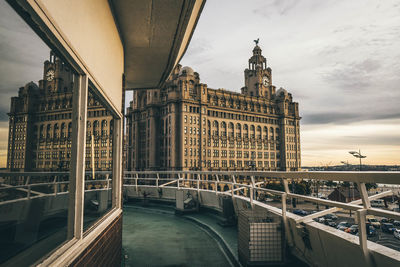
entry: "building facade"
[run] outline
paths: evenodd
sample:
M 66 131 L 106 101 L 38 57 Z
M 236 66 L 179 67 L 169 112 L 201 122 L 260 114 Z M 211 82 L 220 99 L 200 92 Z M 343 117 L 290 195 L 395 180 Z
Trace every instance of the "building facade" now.
M 17 97 L 12 97 L 9 115 L 9 129 L 7 163 L 7 168 L 12 171 L 67 171 L 70 167 L 72 132 L 72 99 L 74 84 L 73 72 L 51 52 L 50 59 L 44 62 L 43 79 L 37 84 L 31 82 L 20 88 Z M 92 169 L 91 162 L 92 151 L 94 151 L 94 165 L 96 170 L 110 170 L 112 162 L 112 117 L 109 113 L 96 99 L 93 94 L 89 93 L 88 106 L 86 156 L 86 169 Z M 92 139 L 93 136 L 94 150 L 91 149 Z
M 199 75 L 189 67 L 177 66 L 162 88 L 136 91 L 127 111 L 128 157 L 128 169 L 133 170 L 253 170 L 299 170 L 301 166 L 299 112 L 298 103 L 293 102 L 292 95 L 282 88 L 278 90 L 272 84 L 272 72 L 262 54 L 261 48 L 256 44 L 252 55 L 244 72 L 245 84 L 240 93 L 219 89 L 212 89 L 201 83 Z

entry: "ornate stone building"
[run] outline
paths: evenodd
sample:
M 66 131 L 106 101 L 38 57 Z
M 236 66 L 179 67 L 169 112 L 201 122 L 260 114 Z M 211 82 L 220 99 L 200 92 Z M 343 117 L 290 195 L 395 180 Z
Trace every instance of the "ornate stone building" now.
M 272 84 L 272 72 L 261 52 L 261 48 L 256 44 L 253 50 L 253 55 L 249 60 L 249 68 L 244 70 L 245 84 L 240 93 L 219 89 L 212 89 L 201 83 L 199 75 L 190 68 L 178 65 L 162 88 L 136 91 L 127 113 L 128 155 L 128 170 L 150 170 L 154 169 L 177 170 L 299 170 L 301 166 L 300 141 L 300 132 L 298 103 L 293 102 L 292 95 L 282 88 L 278 90 Z
M 7 164 L 7 168 L 12 171 L 65 171 L 69 170 L 71 151 L 72 125 L 71 121 L 72 103 L 72 94 L 74 86 L 74 74 L 61 60 L 51 53 L 50 60 L 45 61 L 43 79 L 39 81 L 39 86 L 31 82 L 20 88 L 17 97 L 12 97 L 9 118 L 9 130 Z M 112 116 L 93 96 L 89 91 L 88 104 L 86 158 L 86 170 L 91 169 L 91 137 L 94 136 L 94 164 L 96 170 L 110 170 L 112 161 L 112 140 L 110 132 L 112 131 Z

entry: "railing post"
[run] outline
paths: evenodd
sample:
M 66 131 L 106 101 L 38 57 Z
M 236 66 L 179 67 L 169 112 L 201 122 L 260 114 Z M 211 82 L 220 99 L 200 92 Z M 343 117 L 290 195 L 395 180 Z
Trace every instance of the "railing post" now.
M 109 174 L 106 174 L 107 186 L 107 191 L 109 188 Z
M 199 197 L 200 183 L 200 178 L 198 174 L 197 177 L 197 191 Z
M 235 185 L 235 187 L 236 187 L 237 181 L 235 176 L 233 174 L 233 181 Z M 239 195 L 239 190 L 237 190 L 236 193 L 236 195 Z M 240 189 L 240 186 L 239 187 Z M 236 189 L 237 188 L 235 188 L 235 189 Z
M 366 189 L 365 183 L 364 182 L 360 182 L 359 181 L 358 186 L 361 196 L 362 202 L 365 209 L 367 209 L 371 208 L 371 206 L 370 201 L 368 197 L 368 193 Z
M 365 209 L 359 209 L 361 210 L 357 210 L 356 213 L 358 221 L 359 235 L 359 243 L 365 258 L 367 265 L 370 266 L 369 253 L 367 243 L 367 239 L 366 218 L 367 210 Z
M 135 184 L 136 192 L 138 192 L 138 173 L 136 173 L 135 178 Z
M 254 191 L 256 191 L 255 180 L 254 176 L 251 176 L 251 180 L 252 188 L 251 193 L 253 200 L 254 200 L 256 192 Z M 253 207 L 253 202 L 252 205 Z
M 159 186 L 159 173 L 157 173 L 156 184 L 157 190 Z
M 253 185 L 251 185 L 250 190 L 250 202 L 252 209 L 254 209 L 253 196 Z
M 235 177 L 236 176 L 232 175 L 232 183 L 231 190 L 231 194 L 232 200 L 234 198 L 234 194 L 235 184 Z
M 178 189 L 180 189 L 180 185 L 181 175 L 182 174 L 178 173 L 178 178 L 177 185 Z
M 54 194 L 56 197 L 58 190 L 57 177 L 55 174 L 55 177 L 53 181 L 54 187 Z
M 284 234 L 288 244 L 291 246 L 293 245 L 292 240 L 290 233 L 290 230 L 286 214 L 286 209 L 287 203 L 286 205 L 287 198 L 287 194 L 285 193 L 283 193 L 281 197 L 282 201 L 282 219 L 284 226 Z
M 290 193 L 288 184 L 288 180 L 286 178 L 282 178 L 282 183 L 283 181 L 284 188 L 286 195 L 286 200 L 287 198 L 287 194 L 288 194 Z
M 215 175 L 216 180 L 215 183 L 215 192 L 217 196 L 218 193 L 218 187 L 219 179 L 218 175 Z
M 31 185 L 28 185 L 28 189 L 27 196 L 28 200 L 30 200 L 31 194 Z

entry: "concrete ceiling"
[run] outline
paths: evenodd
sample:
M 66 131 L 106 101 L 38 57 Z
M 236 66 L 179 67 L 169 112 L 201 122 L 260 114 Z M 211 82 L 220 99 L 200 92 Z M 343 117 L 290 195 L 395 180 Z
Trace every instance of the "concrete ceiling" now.
M 124 47 L 124 60 L 125 88 L 128 90 L 154 88 L 160 87 L 169 75 L 174 67 L 183 55 L 188 45 L 205 1 L 201 0 L 133 0 L 129 1 L 125 0 L 110 0 L 110 5 L 113 11 L 114 18 L 117 24 Z

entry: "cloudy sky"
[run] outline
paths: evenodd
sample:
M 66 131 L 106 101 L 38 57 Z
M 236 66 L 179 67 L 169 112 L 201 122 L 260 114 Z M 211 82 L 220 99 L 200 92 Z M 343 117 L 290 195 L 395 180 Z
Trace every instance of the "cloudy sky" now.
M 338 164 L 342 161 L 357 162 L 346 152 L 361 149 L 362 153 L 367 155 L 365 162 L 369 164 L 400 164 L 400 1 L 356 0 L 349 1 L 311 0 L 297 1 L 293 0 L 257 1 L 208 0 L 202 14 L 189 48 L 181 63 L 190 66 L 199 73 L 202 81 L 212 88 L 222 88 L 239 92 L 244 83 L 243 73 L 254 46 L 253 40 L 259 38 L 261 47 L 273 74 L 273 84 L 287 89 L 299 104 L 302 118 L 301 127 L 302 160 L 304 166 L 315 166 L 329 164 Z M 30 81 L 37 81 L 42 78 L 42 62 L 48 58 L 49 50 L 35 35 L 4 1 L 0 2 L 0 167 L 5 165 L 7 138 L 7 114 L 11 95 L 17 95 L 17 89 Z
M 253 40 L 259 38 L 261 47 L 273 74 L 273 85 L 286 88 L 300 104 L 302 156 L 303 165 L 340 164 L 340 160 L 357 163 L 347 151 L 360 149 L 363 154 L 367 155 L 365 162 L 369 164 L 400 164 L 400 1 L 379 1 L 356 0 L 348 1 L 305 1 L 287 0 L 265 1 L 234 1 L 208 0 L 188 50 L 181 63 L 190 66 L 199 73 L 202 82 L 213 88 L 224 88 L 238 92 L 244 84 L 244 71 L 254 45 Z
M 43 74 L 43 62 L 49 58 L 49 50 L 47 47 L 5 1 L 1 0 L 0 3 L 0 168 L 6 166 L 7 147 L 8 137 L 8 117 L 7 113 L 10 109 L 10 97 L 18 95 L 18 88 L 31 81 L 36 82 L 42 78 Z

